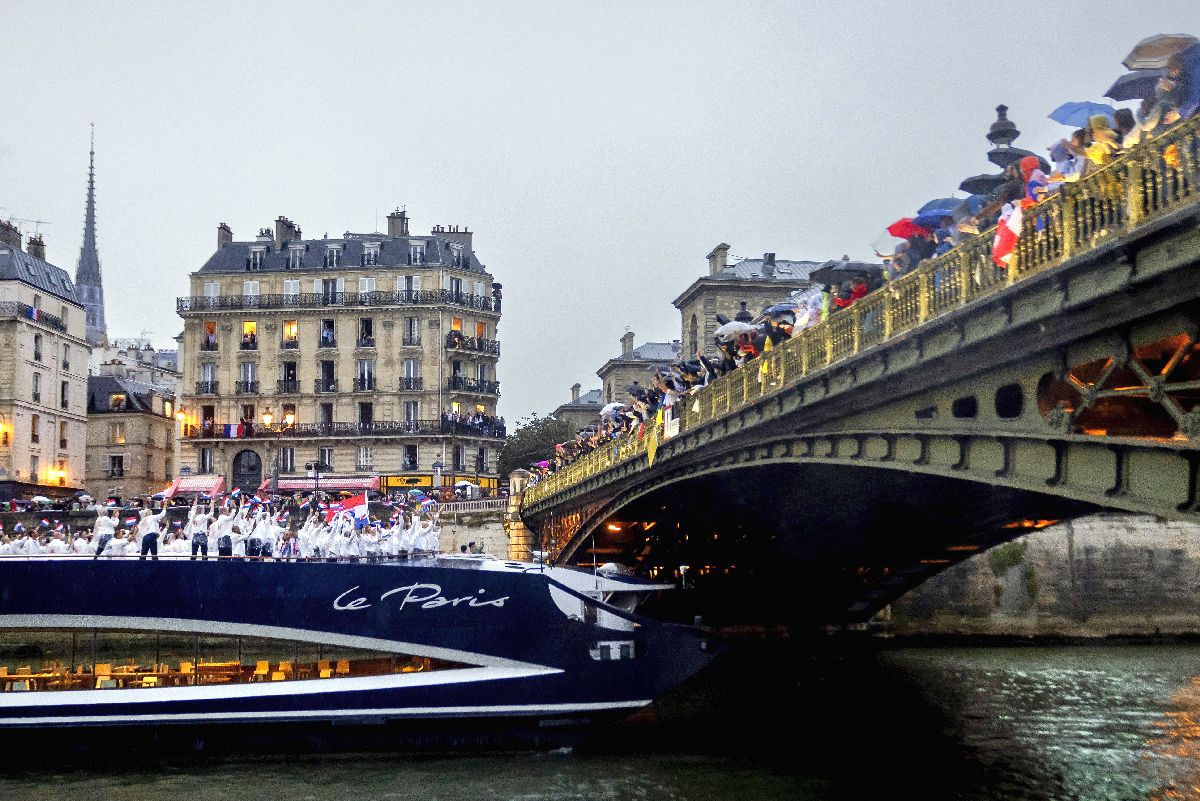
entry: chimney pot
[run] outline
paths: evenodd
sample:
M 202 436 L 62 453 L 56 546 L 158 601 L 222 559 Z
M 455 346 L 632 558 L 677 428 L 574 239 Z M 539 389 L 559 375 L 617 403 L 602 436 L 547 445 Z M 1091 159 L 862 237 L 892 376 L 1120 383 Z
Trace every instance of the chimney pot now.
M 721 243 L 714 248 L 707 257 L 709 265 L 710 275 L 717 275 L 723 272 L 727 264 L 728 253 L 730 246 L 725 243 Z
M 407 237 L 409 234 L 409 220 L 405 210 L 397 209 L 387 216 L 388 224 L 388 235 L 392 237 Z
M 219 250 L 226 245 L 231 243 L 233 240 L 233 234 L 231 228 L 225 223 L 223 222 L 218 225 L 217 238 L 217 249 Z
M 581 384 L 575 383 L 571 388 L 571 403 L 577 403 L 579 399 L 581 387 Z
M 39 233 L 29 237 L 26 250 L 33 257 L 43 261 L 46 261 L 44 241 Z
M 622 356 L 627 356 L 631 354 L 633 350 L 634 333 L 631 331 L 627 331 L 620 339 L 622 350 Z
M 19 251 L 22 249 L 22 240 L 20 231 L 15 224 L 0 219 L 0 242 L 8 245 Z

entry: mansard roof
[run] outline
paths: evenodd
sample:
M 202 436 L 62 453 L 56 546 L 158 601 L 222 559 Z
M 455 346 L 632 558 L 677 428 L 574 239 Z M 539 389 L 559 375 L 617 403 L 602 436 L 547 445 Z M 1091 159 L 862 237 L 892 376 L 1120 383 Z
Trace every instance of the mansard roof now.
M 453 260 L 452 241 L 434 234 L 393 237 L 380 233 L 360 234 L 348 232 L 340 238 L 305 239 L 285 241 L 281 249 L 276 242 L 237 241 L 226 244 L 214 253 L 200 269 L 199 273 L 232 273 L 248 271 L 253 247 L 265 244 L 266 248 L 261 267 L 255 268 L 253 272 L 281 272 L 324 269 L 326 251 L 330 245 L 340 246 L 342 250 L 339 269 L 352 269 L 363 265 L 366 242 L 380 243 L 376 262 L 371 268 L 400 268 L 409 269 L 425 267 L 450 266 Z M 461 269 L 482 274 L 487 272 L 470 248 L 464 245 L 463 250 L 466 263 Z M 424 245 L 425 249 L 422 265 L 409 265 L 411 245 Z M 300 268 L 290 268 L 290 250 L 297 245 L 304 245 Z
M 69 274 L 65 270 L 9 245 L 0 245 L 0 280 L 14 280 L 23 282 L 64 300 L 81 305 L 81 300 L 77 294 Z

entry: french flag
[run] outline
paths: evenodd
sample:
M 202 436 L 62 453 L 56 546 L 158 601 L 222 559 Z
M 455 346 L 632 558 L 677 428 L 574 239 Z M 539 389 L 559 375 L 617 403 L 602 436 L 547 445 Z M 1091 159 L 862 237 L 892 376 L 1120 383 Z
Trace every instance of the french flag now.
M 225 438 L 238 438 L 243 436 L 243 426 L 240 424 L 226 424 L 222 426 L 223 432 Z
M 50 520 L 46 518 L 42 518 L 41 523 L 42 525 L 46 527 L 50 526 Z
M 1023 222 L 1023 211 L 1022 204 L 1005 204 L 1001 213 L 993 243 L 993 262 L 1000 267 L 1009 267 L 1019 238 Z
M 126 518 L 124 522 L 128 526 L 133 526 L 137 524 L 138 520 L 138 516 L 131 516 Z

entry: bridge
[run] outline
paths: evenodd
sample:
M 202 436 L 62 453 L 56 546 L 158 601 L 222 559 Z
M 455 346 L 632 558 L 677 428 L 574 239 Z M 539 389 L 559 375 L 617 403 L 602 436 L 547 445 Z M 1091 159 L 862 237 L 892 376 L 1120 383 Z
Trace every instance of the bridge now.
M 682 400 L 673 410 L 606 448 L 589 453 L 526 490 L 520 514 L 549 558 L 566 565 L 621 561 L 653 576 L 682 576 L 709 616 L 734 620 L 740 616 L 823 623 L 860 621 L 941 569 L 972 554 L 1043 526 L 1101 509 L 1148 513 L 1171 519 L 1200 519 L 1200 117 L 1164 133 L 1026 211 L 1015 257 L 1007 269 L 996 269 L 991 257 L 992 232 L 984 232 Z

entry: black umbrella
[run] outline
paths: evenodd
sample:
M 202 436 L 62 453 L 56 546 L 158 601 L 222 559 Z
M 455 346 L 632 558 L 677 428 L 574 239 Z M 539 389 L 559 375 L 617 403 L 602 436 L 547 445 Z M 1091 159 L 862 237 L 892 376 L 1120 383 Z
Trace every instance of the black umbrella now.
M 1118 101 L 1138 100 L 1154 96 L 1159 78 L 1166 73 L 1164 69 L 1144 69 L 1132 71 L 1118 78 L 1104 95 L 1109 98 Z
M 1005 177 L 1001 174 L 979 174 L 963 180 L 959 185 L 959 189 L 974 195 L 986 195 L 1005 182 Z
M 1018 162 L 1026 156 L 1037 156 L 1039 163 L 1039 168 L 1048 173 L 1051 169 L 1049 163 L 1042 157 L 1032 152 L 1020 148 L 1002 147 L 989 151 L 988 160 L 1002 168 Z
M 882 265 L 860 262 L 845 262 L 834 260 L 826 263 L 811 273 L 809 280 L 815 284 L 841 284 L 849 281 L 856 277 L 862 277 L 867 279 L 869 285 L 874 285 L 875 279 L 882 278 Z

